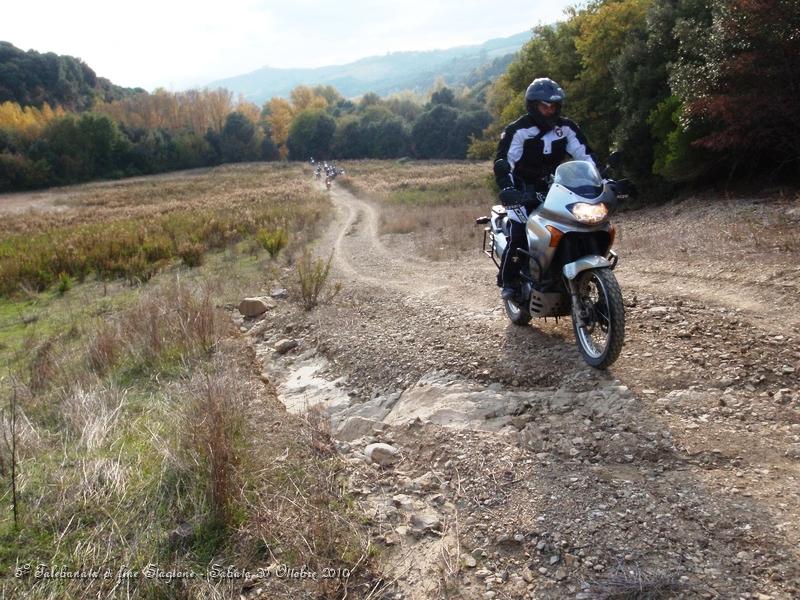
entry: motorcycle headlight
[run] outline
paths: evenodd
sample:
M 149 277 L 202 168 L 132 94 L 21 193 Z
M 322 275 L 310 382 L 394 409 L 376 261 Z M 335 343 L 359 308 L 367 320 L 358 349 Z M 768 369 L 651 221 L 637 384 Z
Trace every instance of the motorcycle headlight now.
M 579 222 L 592 224 L 602 222 L 608 215 L 608 207 L 603 203 L 596 204 L 582 203 L 578 203 L 571 206 L 570 210 L 573 215 Z

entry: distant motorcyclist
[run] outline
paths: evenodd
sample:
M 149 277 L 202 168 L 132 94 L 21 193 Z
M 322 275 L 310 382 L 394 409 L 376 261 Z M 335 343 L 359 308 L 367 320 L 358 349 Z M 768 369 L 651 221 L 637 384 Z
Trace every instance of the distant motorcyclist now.
M 507 300 L 514 299 L 520 286 L 519 276 L 521 263 L 517 255 L 517 249 L 528 250 L 526 227 L 528 214 L 540 204 L 539 194 L 546 194 L 548 187 L 548 179 L 568 154 L 575 160 L 595 161 L 582 133 L 575 123 L 560 116 L 561 108 L 566 96 L 564 90 L 550 78 L 536 78 L 528 87 L 525 93 L 526 113 L 506 127 L 501 135 L 494 164 L 494 174 L 500 190 L 499 199 L 507 209 L 511 231 L 509 242 L 503 255 L 497 283 L 502 288 L 501 297 Z

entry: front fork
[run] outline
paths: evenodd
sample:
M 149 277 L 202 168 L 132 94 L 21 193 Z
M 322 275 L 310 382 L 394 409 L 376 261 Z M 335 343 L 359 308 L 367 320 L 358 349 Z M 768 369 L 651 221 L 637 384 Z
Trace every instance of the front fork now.
M 585 257 L 563 267 L 562 272 L 566 286 L 570 296 L 573 309 L 573 314 L 578 320 L 580 326 L 585 327 L 591 324 L 590 320 L 592 316 L 589 308 L 585 306 L 580 297 L 580 292 L 577 280 L 580 274 L 587 270 L 602 268 L 607 268 L 612 270 L 616 267 L 618 260 L 618 256 L 613 250 L 609 250 L 609 254 L 608 258 L 597 256 Z

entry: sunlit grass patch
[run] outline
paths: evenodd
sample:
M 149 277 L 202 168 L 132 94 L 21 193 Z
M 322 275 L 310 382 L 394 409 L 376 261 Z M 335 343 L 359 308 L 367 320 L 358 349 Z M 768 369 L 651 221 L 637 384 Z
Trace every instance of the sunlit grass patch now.
M 260 234 L 271 236 L 273 254 L 293 242 L 301 244 L 314 231 L 329 207 L 328 198 L 301 176 L 301 166 L 269 165 L 239 165 L 192 173 L 180 179 L 175 176 L 163 180 L 157 177 L 120 183 L 94 184 L 64 188 L 51 192 L 67 206 L 66 210 L 3 215 L 0 225 L 0 295 L 15 296 L 25 290 L 41 291 L 58 284 L 64 293 L 72 282 L 94 278 L 105 281 L 121 278 L 132 284 L 146 282 L 161 269 L 179 259 L 189 266 L 198 266 L 204 259 L 206 251 L 224 248 Z

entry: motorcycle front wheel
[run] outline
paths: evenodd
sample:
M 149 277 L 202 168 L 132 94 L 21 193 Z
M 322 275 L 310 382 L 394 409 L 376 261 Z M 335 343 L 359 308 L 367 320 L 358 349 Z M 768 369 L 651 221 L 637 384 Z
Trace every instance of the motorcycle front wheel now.
M 584 359 L 590 366 L 600 369 L 605 369 L 617 359 L 621 351 L 624 339 L 625 321 L 624 309 L 620 287 L 613 273 L 607 269 L 594 269 L 582 272 L 576 280 L 578 291 L 578 306 L 573 306 L 573 327 L 578 347 Z

